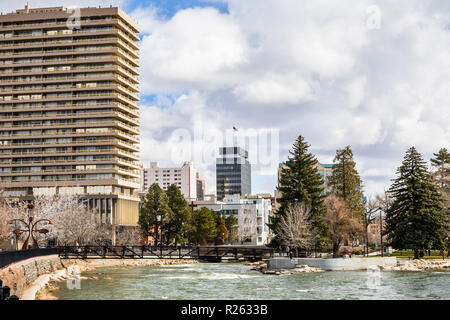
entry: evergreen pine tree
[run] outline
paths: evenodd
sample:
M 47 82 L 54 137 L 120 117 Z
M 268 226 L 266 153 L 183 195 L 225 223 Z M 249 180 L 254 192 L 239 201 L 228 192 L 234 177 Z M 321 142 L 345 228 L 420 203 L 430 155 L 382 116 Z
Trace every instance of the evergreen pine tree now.
M 283 164 L 280 174 L 279 186 L 277 189 L 282 196 L 276 200 L 280 203 L 280 208 L 275 212 L 273 217 L 269 226 L 276 236 L 273 245 L 280 246 L 280 242 L 277 236 L 277 225 L 290 204 L 300 203 L 304 203 L 311 208 L 309 219 L 313 227 L 319 235 L 316 247 L 318 248 L 327 241 L 327 228 L 323 219 L 326 209 L 324 202 L 325 197 L 324 186 L 324 182 L 317 169 L 318 161 L 308 150 L 310 146 L 304 139 L 303 136 L 299 136 L 294 144 L 287 162 Z
M 233 212 L 231 212 L 225 219 L 225 225 L 228 231 L 228 242 L 231 243 L 238 241 L 238 220 L 235 216 Z
M 431 163 L 434 170 L 432 174 L 433 180 L 438 190 L 441 194 L 443 201 L 443 207 L 444 213 L 447 217 L 450 223 L 450 158 L 450 154 L 446 148 L 441 148 L 438 153 L 434 153 L 435 158 L 431 158 Z M 446 243 L 447 249 L 447 256 L 450 256 L 450 227 L 447 235 L 447 239 Z
M 430 248 L 443 249 L 446 233 L 448 227 L 445 216 L 442 209 L 442 199 L 440 194 L 432 182 L 431 177 L 427 169 L 426 164 L 421 156 L 413 146 L 407 151 L 401 166 L 397 170 L 397 178 L 395 179 L 388 192 L 393 200 L 386 212 L 386 227 L 385 232 L 393 247 L 401 249 L 414 249 L 414 253 L 415 259 L 419 258 L 419 250 Z
M 217 234 L 217 230 L 216 217 L 217 213 L 205 207 L 203 207 L 198 210 L 193 212 L 191 218 L 191 222 L 190 239 L 197 244 L 204 244 L 211 240 L 215 238 Z
M 332 189 L 332 192 L 338 197 L 342 198 L 346 203 L 354 218 L 362 218 L 365 209 L 363 195 L 363 186 L 358 172 L 356 169 L 356 164 L 353 158 L 353 153 L 349 145 L 343 149 L 337 149 L 334 161 L 332 174 L 330 178 L 329 184 Z
M 222 245 L 228 238 L 228 228 L 227 230 L 225 219 L 218 214 L 216 212 L 216 229 L 215 244 L 218 245 Z
M 434 153 L 435 158 L 432 158 L 431 161 L 432 166 L 435 168 L 433 175 L 434 180 L 441 193 L 450 193 L 450 154 L 446 148 L 441 148 L 438 153 Z
M 184 242 L 189 221 L 190 213 L 190 209 L 188 204 L 180 190 L 176 185 L 173 184 L 168 187 L 166 192 L 168 200 L 168 206 L 172 210 L 166 225 L 167 237 L 168 241 L 170 242 L 174 241 L 176 244 Z
M 155 243 L 159 242 L 162 237 L 158 237 L 158 233 L 164 231 L 164 227 L 167 221 L 168 217 L 171 213 L 171 211 L 168 205 L 168 200 L 164 190 L 161 189 L 158 184 L 154 183 L 150 187 L 146 195 L 145 195 L 143 203 L 139 213 L 139 219 L 138 223 L 141 229 L 142 233 L 144 237 L 153 236 Z

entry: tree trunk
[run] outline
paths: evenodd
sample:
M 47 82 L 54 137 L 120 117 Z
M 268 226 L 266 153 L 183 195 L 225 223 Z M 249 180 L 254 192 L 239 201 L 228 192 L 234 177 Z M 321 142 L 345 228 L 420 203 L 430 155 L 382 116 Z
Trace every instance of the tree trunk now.
M 419 249 L 414 249 L 414 259 L 419 259 Z
M 339 242 L 334 242 L 333 245 L 333 257 L 337 257 L 337 253 L 339 248 Z
M 368 224 L 367 222 L 366 229 L 366 254 L 367 258 L 369 254 L 369 237 L 368 228 Z

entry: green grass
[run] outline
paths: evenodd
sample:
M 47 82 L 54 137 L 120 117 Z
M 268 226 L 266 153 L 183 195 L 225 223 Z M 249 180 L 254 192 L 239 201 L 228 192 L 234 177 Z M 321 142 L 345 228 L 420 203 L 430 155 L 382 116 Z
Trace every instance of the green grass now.
M 399 250 L 394 252 L 389 256 L 395 257 L 400 258 L 410 258 L 408 257 L 414 258 L 414 250 Z M 425 259 L 442 259 L 442 257 L 440 254 L 440 250 L 431 250 L 431 256 L 428 256 L 428 250 L 427 250 L 425 251 L 424 252 L 424 256 L 418 258 Z M 444 257 L 448 258 L 447 257 L 447 252 L 444 252 Z M 384 255 L 386 257 L 390 255 L 388 255 L 386 252 Z M 381 255 L 378 255 L 374 257 L 381 257 Z

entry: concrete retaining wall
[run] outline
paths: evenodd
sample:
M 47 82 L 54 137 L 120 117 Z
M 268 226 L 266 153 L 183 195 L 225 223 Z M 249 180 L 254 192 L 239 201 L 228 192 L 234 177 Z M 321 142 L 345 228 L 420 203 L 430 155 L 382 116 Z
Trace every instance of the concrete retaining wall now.
M 380 257 L 378 258 L 342 258 L 332 259 L 310 258 L 295 258 L 291 259 L 287 258 L 272 258 L 269 262 L 268 269 L 293 269 L 297 265 L 305 265 L 312 267 L 319 268 L 323 270 L 335 271 L 340 270 L 365 270 L 371 266 L 397 266 L 397 257 Z
M 22 298 L 23 290 L 40 276 L 46 274 L 50 274 L 63 267 L 60 258 L 56 255 L 51 255 L 47 256 L 33 258 L 16 263 L 2 269 L 0 269 L 0 279 L 3 280 L 3 285 L 11 287 L 11 295 L 16 295 Z

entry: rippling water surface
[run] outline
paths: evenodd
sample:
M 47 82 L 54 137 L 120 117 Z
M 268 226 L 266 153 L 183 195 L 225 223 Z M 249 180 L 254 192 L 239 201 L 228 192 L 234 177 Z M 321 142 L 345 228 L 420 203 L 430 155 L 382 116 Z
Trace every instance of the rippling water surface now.
M 54 294 L 58 299 L 69 300 L 92 299 L 96 300 L 109 299 L 145 299 L 149 300 L 166 299 L 189 299 L 193 300 L 222 299 L 280 299 L 284 300 L 309 299 L 450 299 L 450 271 L 412 272 L 398 272 L 389 271 L 381 272 L 381 280 L 379 285 L 371 288 L 367 286 L 368 275 L 366 271 L 342 271 L 315 273 L 307 273 L 292 275 L 264 275 L 255 271 L 250 271 L 251 267 L 233 263 L 202 263 L 193 265 L 104 267 L 84 273 L 83 276 L 99 278 L 96 280 L 82 280 L 80 289 L 69 290 L 65 282 L 60 283 L 59 288 Z

